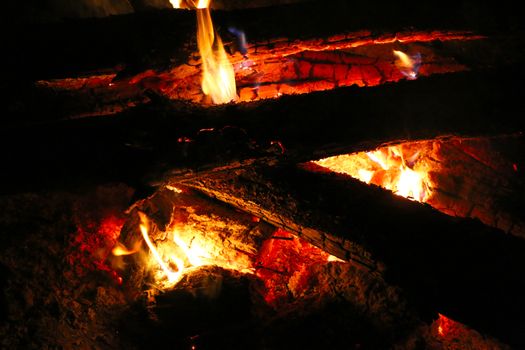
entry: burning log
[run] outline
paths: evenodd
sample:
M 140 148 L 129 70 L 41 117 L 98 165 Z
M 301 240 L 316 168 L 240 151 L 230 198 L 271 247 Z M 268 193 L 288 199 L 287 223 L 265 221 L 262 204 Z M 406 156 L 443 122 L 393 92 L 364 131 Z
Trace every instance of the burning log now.
M 174 11 L 122 18 L 115 24 L 111 20 L 68 23 L 70 27 L 50 26 L 50 37 L 62 37 L 55 32 L 79 36 L 78 40 L 62 38 L 56 43 L 51 40 L 37 40 L 36 48 L 43 41 L 47 47 L 24 55 L 18 45 L 25 46 L 24 38 L 18 38 L 16 45 L 10 52 L 16 52 L 9 66 L 14 67 L 28 57 L 32 60 L 19 70 L 12 69 L 16 74 L 3 95 L 12 123 L 41 120 L 43 115 L 52 120 L 114 114 L 150 100 L 151 93 L 172 99 L 179 99 L 200 103 L 206 101 L 200 87 L 202 63 L 203 47 L 196 53 L 193 17 L 188 11 Z M 267 10 L 262 17 L 256 14 L 257 25 L 245 19 L 242 12 L 233 16 L 233 25 L 223 13 L 219 13 L 219 26 L 228 27 L 232 34 L 226 42 L 229 60 L 234 64 L 238 86 L 239 101 L 249 101 L 288 94 L 303 93 L 350 85 L 371 86 L 386 82 L 397 81 L 404 76 L 393 65 L 392 50 L 416 50 L 413 54 L 422 55 L 421 76 L 520 62 L 523 58 L 522 52 L 523 38 L 513 33 L 499 33 L 489 38 L 483 35 L 495 33 L 481 31 L 480 34 L 469 31 L 425 30 L 429 24 L 409 31 L 404 27 L 392 26 L 389 31 L 371 31 L 376 26 L 366 26 L 355 29 L 346 18 L 334 24 L 333 15 L 325 17 L 326 24 L 319 28 L 311 28 L 311 12 L 316 9 L 309 4 L 306 11 L 301 7 L 285 10 L 289 16 L 294 13 L 293 26 L 289 27 L 290 21 L 276 20 Z M 34 87 L 32 78 L 25 87 L 23 78 L 18 72 L 23 69 L 24 74 L 32 76 L 31 70 L 42 70 L 35 79 L 67 78 L 54 80 L 39 80 Z M 235 95 L 231 85 L 227 96 L 214 101 L 227 102 Z M 310 14 L 303 22 L 299 19 L 305 12 Z M 260 29 L 267 27 L 272 28 L 270 33 Z M 503 60 L 500 52 L 509 52 Z M 244 40 L 245 34 L 251 39 L 248 43 Z M 31 31 L 40 34 L 42 28 Z M 333 3 L 329 11 L 338 6 Z M 96 38 L 91 37 L 91 33 L 97 33 Z
M 173 60 L 184 63 L 191 52 L 195 51 L 195 43 L 189 44 L 195 36 L 195 17 L 193 11 L 167 10 L 96 19 L 89 19 L 49 24 L 34 24 L 22 23 L 13 29 L 18 35 L 5 37 L 5 52 L 11 53 L 7 58 L 7 66 L 12 67 L 13 78 L 23 78 L 38 79 L 63 76 L 89 71 L 113 69 L 122 64 L 126 64 L 130 71 L 152 67 L 173 64 Z M 408 12 L 405 6 L 394 3 L 378 7 L 372 4 L 356 4 L 339 0 L 331 2 L 329 6 L 313 2 L 275 8 L 254 9 L 229 12 L 213 11 L 219 27 L 226 28 L 232 23 L 245 31 L 252 42 L 262 42 L 277 38 L 291 38 L 314 39 L 336 35 L 353 30 L 370 29 L 383 32 L 387 30 L 392 33 L 411 27 L 426 29 L 457 28 L 490 32 L 501 32 L 513 26 L 519 29 L 522 25 L 521 19 L 511 6 L 478 5 L 478 11 L 464 11 L 465 1 L 446 4 L 442 2 L 413 6 Z
M 176 343 L 198 333 L 200 341 L 217 344 L 236 338 L 236 344 L 250 344 L 255 339 L 285 339 L 278 341 L 297 344 L 297 328 L 319 318 L 334 319 L 329 323 L 329 329 L 337 329 L 338 336 L 330 338 L 330 342 L 344 342 L 343 339 L 352 339 L 381 344 L 388 344 L 401 340 L 423 323 L 405 302 L 398 288 L 387 285 L 380 275 L 354 264 L 344 262 L 280 229 L 272 235 L 274 229 L 263 221 L 256 220 L 250 215 L 232 210 L 229 206 L 204 198 L 190 189 L 170 187 L 162 190 L 133 207 L 129 219 L 121 233 L 120 242 L 125 246 L 134 246 L 136 240 L 142 239 L 136 228 L 145 222 L 135 214 L 137 210 L 149 217 L 147 227 L 148 240 L 154 243 L 140 252 L 135 252 L 124 258 L 127 263 L 122 274 L 124 289 L 136 292 L 147 288 L 147 302 L 150 319 L 146 320 L 140 338 Z M 181 249 L 173 249 L 176 243 L 181 248 L 180 238 L 188 243 L 186 252 L 197 254 L 188 259 L 204 258 L 207 263 L 180 269 L 184 273 L 172 284 L 166 284 L 166 278 L 172 272 L 159 269 L 160 262 L 155 257 L 154 250 L 161 256 L 161 262 L 173 270 L 175 257 L 184 258 Z M 327 340 L 322 335 L 315 333 L 311 341 Z
M 482 72 L 466 72 L 398 83 L 394 86 L 388 84 L 366 89 L 351 87 L 254 103 L 201 108 L 177 103 L 161 102 L 139 107 L 111 118 L 94 118 L 33 127 L 3 129 L 0 140 L 5 170 L 2 174 L 2 191 L 61 186 L 122 181 L 134 184 L 157 183 L 165 179 L 184 179 L 220 171 L 258 164 L 272 165 L 281 162 L 302 162 L 339 154 L 372 149 L 386 143 L 451 136 L 490 136 L 524 131 L 523 119 L 513 117 L 523 109 L 523 90 L 517 86 L 523 79 L 523 69 L 500 69 Z M 455 93 L 449 93 L 452 85 Z
M 381 149 L 327 158 L 314 162 L 333 171 L 349 175 L 364 182 L 380 186 L 404 197 L 410 197 L 420 202 L 426 203 L 446 214 L 454 216 L 477 218 L 487 225 L 498 228 L 509 234 L 525 237 L 525 224 L 523 220 L 524 202 L 520 194 L 525 193 L 525 186 L 519 173 L 525 152 L 519 150 L 525 146 L 525 140 L 521 137 L 492 137 L 494 138 L 435 140 L 411 142 L 379 148 Z
M 411 31 L 399 33 L 378 35 L 367 31 L 361 31 L 312 40 L 275 39 L 248 45 L 245 54 L 236 53 L 228 56 L 234 67 L 238 98 L 234 96 L 232 71 L 207 76 L 227 77 L 230 82 L 226 87 L 223 83 L 211 85 L 222 88 L 211 92 L 217 103 L 217 93 L 229 92 L 219 101 L 226 102 L 235 99 L 239 102 L 247 102 L 293 94 L 300 94 L 354 85 L 371 86 L 398 81 L 404 78 L 413 79 L 417 76 L 426 77 L 432 75 L 493 67 L 522 61 L 521 49 L 523 37 L 485 37 L 466 32 L 441 31 L 423 32 Z M 201 45 L 200 60 L 197 54 L 190 55 L 186 64 L 133 71 L 112 72 L 94 73 L 65 79 L 41 80 L 25 91 L 9 90 L 7 94 L 19 94 L 5 102 L 9 109 L 16 111 L 12 123 L 29 122 L 45 113 L 47 121 L 103 115 L 111 115 L 147 102 L 154 96 L 193 102 L 197 104 L 208 104 L 214 99 L 202 93 L 205 89 L 200 83 L 204 72 L 212 73 L 203 63 L 209 61 L 209 52 L 201 50 L 207 46 Z M 393 53 L 403 49 L 416 58 L 415 70 L 403 68 L 409 61 L 401 63 Z M 501 51 L 518 53 L 501 58 Z M 223 51 L 221 61 L 227 60 Z M 19 105 L 25 105 L 24 109 L 18 110 Z M 201 55 L 208 56 L 203 60 Z
M 183 190 L 172 188 L 159 191 L 149 198 L 138 202 L 132 207 L 130 217 L 121 232 L 120 239 L 121 244 L 126 247 L 136 247 L 138 242 L 144 249 L 131 251 L 128 261 L 132 264 L 126 268 L 125 282 L 134 290 L 141 290 L 145 283 L 164 288 L 173 287 L 185 274 L 205 265 L 214 265 L 243 272 L 252 271 L 254 267 L 257 253 L 263 241 L 271 236 L 275 229 L 264 222 L 254 221 L 252 216 L 245 213 L 240 213 L 197 195 L 188 189 Z M 155 252 L 154 257 L 161 261 L 158 267 L 152 269 L 152 264 L 156 266 L 155 261 L 151 261 L 143 255 L 150 250 Z
M 525 324 L 524 314 L 525 306 L 522 296 L 525 292 L 524 252 L 525 244 L 522 240 L 486 226 L 475 220 L 450 217 L 421 204 L 400 198 L 378 188 L 368 186 L 347 176 L 329 173 L 310 166 L 306 168 L 251 169 L 195 180 L 191 185 L 206 194 L 260 217 L 270 223 L 294 233 L 340 258 L 370 263 L 372 258 L 385 264 L 384 274 L 387 281 L 402 287 L 421 312 L 438 311 L 512 344 L 523 344 L 524 340 L 521 330 Z

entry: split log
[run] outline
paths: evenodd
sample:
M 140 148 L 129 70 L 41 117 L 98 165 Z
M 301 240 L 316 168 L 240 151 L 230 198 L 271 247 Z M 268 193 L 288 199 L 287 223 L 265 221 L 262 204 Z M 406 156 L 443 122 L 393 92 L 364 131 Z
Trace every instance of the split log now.
M 434 31 L 429 33 L 421 32 L 390 33 L 377 36 L 367 30 L 328 38 L 309 40 L 295 40 L 282 38 L 248 45 L 246 56 L 236 53 L 230 56 L 235 72 L 238 102 L 246 102 L 292 94 L 299 94 L 353 85 L 372 86 L 404 79 L 403 75 L 396 66 L 392 50 L 399 49 L 410 53 L 417 52 L 424 57 L 419 73 L 420 77 L 488 67 L 502 64 L 500 51 L 516 52 L 515 45 L 521 41 L 508 38 L 482 38 L 471 33 Z M 136 72 L 126 78 L 124 72 L 117 72 L 59 79 L 38 81 L 32 89 L 17 91 L 17 96 L 8 101 L 8 106 L 21 106 L 6 122 L 18 123 L 31 122 L 31 118 L 46 116 L 52 120 L 71 119 L 101 115 L 111 115 L 147 102 L 152 94 L 175 100 L 180 100 L 202 104 L 210 104 L 210 99 L 203 94 L 201 86 L 202 74 L 200 54 L 188 55 L 185 64 Z M 509 61 L 519 61 L 519 55 L 513 55 Z M 474 62 L 469 56 L 484 57 Z M 497 52 L 496 56 L 490 54 Z
M 226 47 L 232 54 L 230 58 L 236 74 L 238 102 L 246 102 L 292 94 L 300 94 L 354 85 L 363 86 L 374 86 L 403 79 L 403 75 L 396 66 L 392 50 L 401 50 L 410 54 L 417 53 L 423 58 L 419 73 L 419 77 L 514 64 L 523 61 L 525 53 L 522 49 L 525 38 L 521 36 L 496 36 L 487 38 L 473 33 L 453 31 L 412 31 L 377 34 L 364 30 L 358 32 L 344 33 L 330 37 L 303 40 L 290 38 L 277 38 L 248 44 L 245 55 L 236 52 L 231 41 Z M 16 124 L 116 114 L 122 111 L 147 102 L 155 95 L 174 100 L 190 101 L 199 104 L 207 104 L 211 102 L 203 93 L 200 85 L 202 72 L 199 53 L 180 54 L 181 59 L 170 64 L 158 65 L 153 61 L 143 68 L 132 67 L 99 73 L 92 72 L 63 79 L 41 80 L 34 85 L 15 88 L 11 84 L 5 94 L 5 107 L 9 112 L 4 124 Z M 509 53 L 502 59 L 501 52 Z
M 305 168 L 285 167 L 239 171 L 192 181 L 191 186 L 210 196 L 260 217 L 270 223 L 294 233 L 340 258 L 357 260 L 368 257 L 363 252 L 370 251 L 372 258 L 385 263 L 385 281 L 402 287 L 412 302 L 423 312 L 437 311 L 479 330 L 493 335 L 510 344 L 523 346 L 525 342 L 522 332 L 525 322 L 525 301 L 522 297 L 525 293 L 525 244 L 523 240 L 489 227 L 476 220 L 451 217 L 436 211 L 425 205 L 407 200 L 374 186 L 369 186 L 347 176 L 331 173 L 310 166 Z
M 15 23 L 2 41 L 7 55 L 8 76 L 14 80 L 25 79 L 30 80 L 72 75 L 81 72 L 104 69 L 112 69 L 120 64 L 126 64 L 131 68 L 169 64 L 195 51 L 195 43 L 188 38 L 195 38 L 195 17 L 193 11 L 164 10 L 104 18 L 41 24 Z M 321 2 L 304 3 L 287 6 L 234 11 L 214 11 L 213 16 L 217 27 L 224 29 L 231 25 L 245 30 L 250 41 L 262 41 L 277 38 L 309 39 L 327 37 L 345 32 L 366 29 L 394 33 L 411 27 L 431 30 L 447 28 L 481 31 L 487 33 L 506 32 L 524 27 L 519 13 L 512 2 L 500 1 L 496 6 L 492 4 L 476 4 L 475 11 L 471 10 L 473 6 L 468 0 L 451 2 L 433 1 L 415 6 L 392 3 L 379 6 L 369 3 L 350 3 L 344 0 L 336 0 L 327 5 Z M 190 49 L 184 47 L 192 41 Z
M 403 160 L 407 160 L 411 169 L 422 175 L 424 186 L 419 199 L 446 214 L 454 216 L 477 218 L 487 225 L 501 229 L 506 233 L 525 238 L 525 222 L 521 221 L 525 203 L 525 183 L 519 172 L 521 168 L 520 164 L 525 156 L 525 137 L 496 137 L 477 139 L 461 139 L 418 141 L 377 149 L 375 154 L 384 156 L 386 160 L 380 164 L 371 159 L 368 152 L 361 152 L 326 158 L 316 162 L 320 166 L 396 191 L 395 185 L 398 181 Z M 361 170 L 371 175 L 369 181 L 360 175 Z M 383 167 L 385 163 L 388 170 Z
M 215 172 L 258 164 L 272 165 L 281 162 L 297 163 L 339 154 L 372 149 L 387 143 L 450 136 L 489 136 L 519 132 L 525 129 L 523 119 L 515 118 L 523 109 L 524 91 L 519 87 L 525 73 L 519 67 L 479 72 L 466 72 L 367 88 L 350 87 L 304 95 L 292 96 L 249 104 L 235 104 L 205 108 L 163 101 L 140 107 L 111 118 L 95 118 L 24 128 L 10 128 L 0 131 L 0 144 L 4 168 L 0 175 L 2 192 L 54 187 L 76 187 L 88 184 L 121 181 L 135 185 L 154 184 L 168 178 L 190 178 Z

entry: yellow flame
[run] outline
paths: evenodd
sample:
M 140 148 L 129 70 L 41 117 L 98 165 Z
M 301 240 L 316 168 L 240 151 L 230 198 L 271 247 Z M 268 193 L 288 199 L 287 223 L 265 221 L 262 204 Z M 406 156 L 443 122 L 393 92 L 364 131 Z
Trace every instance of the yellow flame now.
M 179 194 L 183 192 L 180 188 L 170 185 L 167 185 L 166 188 L 167 189 L 174 192 Z
M 228 103 L 237 99 L 235 77 L 233 67 L 228 58 L 223 46 L 221 38 L 215 33 L 209 8 L 197 9 L 197 41 L 200 54 L 201 54 L 203 75 L 202 80 L 202 89 L 204 94 L 209 95 L 215 104 Z
M 335 256 L 331 255 L 329 255 L 327 259 L 327 262 L 341 262 L 345 263 L 346 261 L 339 258 Z
M 203 72 L 201 85 L 203 93 L 211 97 L 213 103 L 218 104 L 228 103 L 237 100 L 235 76 L 233 66 L 229 60 L 225 50 L 221 39 L 214 29 L 209 8 L 211 0 L 184 0 L 184 7 L 195 8 L 197 13 L 197 41 L 199 50 L 202 60 L 202 70 Z M 183 5 L 182 0 L 170 0 L 171 5 L 175 8 L 181 8 Z
M 112 254 L 115 256 L 122 256 L 131 255 L 136 253 L 139 251 L 140 243 L 140 241 L 138 245 L 137 246 L 130 250 L 128 249 L 122 244 L 118 242 L 117 242 L 116 246 L 112 249 Z
M 399 59 L 396 61 L 396 65 L 401 68 L 411 68 L 415 65 L 413 61 L 408 55 L 401 51 L 395 50 L 393 50 L 393 54 Z
M 156 261 L 161 268 L 170 283 L 174 283 L 179 280 L 182 274 L 182 263 L 178 260 L 177 267 L 179 268 L 178 272 L 171 271 L 161 257 L 154 244 L 150 240 L 148 231 L 149 221 L 147 217 L 143 212 L 139 212 L 139 216 L 141 221 L 140 230 L 145 241 Z
M 373 177 L 374 173 L 374 172 L 369 170 L 363 169 L 358 169 L 358 178 L 362 181 L 367 183 L 368 184 L 370 183 Z
M 396 185 L 397 191 L 396 189 L 395 193 L 406 198 L 412 198 L 417 200 L 422 201 L 424 197 L 424 186 L 422 176 L 418 173 L 409 168 L 400 165 L 400 175 Z
M 370 152 L 364 152 L 348 155 L 344 155 L 327 158 L 314 162 L 333 171 L 347 174 L 364 182 L 371 183 L 392 191 L 396 194 L 407 198 L 416 200 L 421 202 L 426 200 L 430 194 L 428 182 L 428 176 L 426 171 L 418 170 L 410 167 L 406 164 L 404 155 L 400 147 L 391 146 L 383 148 Z
M 178 0 L 170 0 L 170 4 L 171 4 L 173 8 L 179 9 L 183 7 L 195 9 L 196 8 L 201 9 L 209 7 L 211 0 L 198 0 L 197 2 L 194 0 L 184 0 L 186 1 Z
M 181 8 L 181 0 L 170 0 L 170 3 L 174 9 L 175 7 L 176 9 Z
M 201 9 L 208 8 L 210 4 L 211 0 L 199 0 L 196 7 L 199 9 Z
M 405 53 L 397 50 L 393 50 L 393 54 L 398 58 L 395 62 L 396 67 L 407 77 L 410 79 L 416 79 L 418 74 L 417 70 L 420 68 L 416 68 L 417 62 Z
M 167 288 L 171 287 L 180 281 L 185 274 L 195 268 L 206 265 L 216 265 L 221 267 L 235 270 L 246 273 L 253 273 L 253 269 L 250 262 L 238 257 L 226 257 L 220 254 L 224 252 L 223 241 L 219 238 L 213 240 L 208 233 L 204 233 L 196 229 L 191 225 L 181 224 L 177 224 L 168 231 L 157 236 L 167 238 L 152 243 L 149 232 L 150 226 L 149 220 L 144 213 L 139 212 L 140 220 L 140 228 L 143 238 L 150 250 L 150 257 L 149 264 L 152 268 L 153 276 L 158 287 L 163 288 Z

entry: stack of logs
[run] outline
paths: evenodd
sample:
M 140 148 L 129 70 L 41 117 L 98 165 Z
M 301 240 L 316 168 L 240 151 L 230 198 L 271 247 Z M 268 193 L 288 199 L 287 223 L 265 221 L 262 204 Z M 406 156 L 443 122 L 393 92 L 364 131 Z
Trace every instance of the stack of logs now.
M 148 191 L 164 184 L 188 186 L 297 235 L 339 258 L 352 261 L 383 274 L 386 281 L 403 289 L 422 315 L 440 312 L 512 344 L 525 345 L 522 332 L 525 327 L 525 241 L 472 219 L 447 216 L 427 206 L 401 198 L 343 175 L 329 173 L 310 164 L 298 164 L 334 155 L 369 150 L 383 145 L 416 140 L 511 135 L 523 144 L 523 100 L 525 93 L 521 86 L 525 74 L 521 65 L 507 61 L 484 69 L 363 88 L 353 86 L 326 91 L 242 104 L 206 107 L 150 96 L 149 102 L 111 116 L 42 123 L 15 123 L 0 132 L 4 169 L 0 175 L 2 193 L 48 188 L 81 186 L 120 181 Z M 164 50 L 149 61 L 157 70 L 168 56 L 178 59 L 194 49 L 183 46 L 191 36 L 187 30 L 177 41 L 160 45 Z M 48 57 L 24 73 L 28 79 L 57 77 L 65 74 L 64 69 L 50 66 L 53 60 Z M 189 29 L 193 24 L 188 14 L 162 13 L 163 25 Z M 76 73 L 97 69 L 101 73 L 121 59 L 121 54 L 112 49 L 114 61 L 107 60 L 94 67 L 79 58 Z M 296 21 L 300 28 L 287 23 L 276 36 L 295 37 L 313 35 L 311 31 L 299 32 L 310 21 Z M 134 74 L 147 68 L 137 52 L 128 53 L 132 59 L 121 74 Z M 341 22 L 335 21 L 314 35 L 330 35 L 341 30 Z M 87 22 L 106 29 L 125 18 Z M 265 9 L 248 13 L 248 19 L 260 14 L 269 21 L 275 13 Z M 300 5 L 299 17 L 311 15 L 317 8 L 312 5 Z M 518 148 L 517 173 L 521 175 L 524 151 Z M 268 28 L 259 32 L 261 43 L 269 39 Z M 523 206 L 523 192 L 516 194 L 517 201 Z M 84 22 L 77 30 L 82 33 L 87 26 Z M 159 32 L 160 42 L 167 37 Z M 230 18 L 240 18 L 235 12 Z

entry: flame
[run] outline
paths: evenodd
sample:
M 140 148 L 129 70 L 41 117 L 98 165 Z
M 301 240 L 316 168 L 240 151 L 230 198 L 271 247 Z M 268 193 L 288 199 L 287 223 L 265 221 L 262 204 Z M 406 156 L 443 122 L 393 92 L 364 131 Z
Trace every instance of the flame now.
M 211 0 L 199 0 L 196 7 L 199 9 L 201 9 L 208 8 L 210 4 Z
M 424 192 L 424 188 L 422 176 L 418 173 L 410 169 L 400 165 L 400 174 L 396 187 L 397 189 L 395 193 L 406 198 L 413 198 L 419 201 L 422 201 Z
M 250 262 L 238 257 L 225 257 L 223 253 L 222 240 L 213 240 L 208 236 L 209 232 L 205 233 L 199 231 L 190 225 L 182 224 L 176 224 L 167 231 L 161 234 L 167 238 L 154 243 L 150 237 L 150 225 L 149 220 L 144 213 L 139 212 L 140 220 L 140 230 L 144 239 L 150 251 L 150 257 L 149 264 L 152 269 L 154 279 L 159 288 L 168 288 L 173 286 L 180 281 L 185 274 L 199 267 L 209 265 L 216 265 L 221 267 L 239 271 L 245 273 L 253 273 L 253 269 Z
M 115 256 L 125 256 L 134 254 L 138 252 L 140 247 L 140 241 L 134 248 L 130 250 L 128 249 L 122 244 L 118 242 L 117 242 L 116 246 L 112 249 L 112 254 Z
M 429 198 L 430 192 L 430 187 L 428 177 L 427 170 L 423 169 L 416 169 L 417 160 L 420 156 L 419 152 L 411 153 L 411 157 L 407 157 L 401 147 L 391 146 L 366 153 L 362 152 L 354 154 L 331 157 L 314 162 L 316 164 L 328 168 L 333 171 L 347 174 L 364 182 L 374 184 L 390 190 L 396 194 L 404 197 L 422 202 Z
M 203 73 L 201 85 L 203 93 L 211 97 L 213 103 L 218 104 L 228 103 L 237 100 L 235 76 L 233 66 L 229 60 L 220 37 L 214 29 L 209 8 L 211 0 L 186 0 L 184 3 L 186 7 L 197 9 L 197 41 L 199 50 L 202 60 L 202 69 Z M 182 8 L 182 0 L 170 0 L 171 5 L 175 8 Z
M 155 246 L 150 240 L 148 231 L 149 221 L 147 217 L 143 212 L 139 212 L 139 216 L 141 221 L 140 228 L 143 237 L 153 256 L 165 275 L 169 282 L 173 284 L 179 281 L 182 274 L 182 265 L 178 259 L 174 260 L 178 268 L 179 268 L 177 272 L 172 272 L 160 255 Z
M 228 59 L 221 39 L 214 30 L 209 8 L 197 9 L 197 20 L 198 24 L 197 31 L 197 41 L 200 54 L 202 58 L 202 67 L 203 71 L 202 84 L 202 89 L 205 95 L 209 95 L 215 104 L 228 103 L 237 99 L 235 77 L 233 66 Z
M 396 67 L 400 70 L 400 72 L 404 75 L 409 79 L 413 80 L 417 78 L 419 70 L 421 63 L 421 56 L 419 53 L 413 56 L 409 56 L 405 53 L 397 50 L 393 50 L 393 54 L 398 58 L 395 62 Z
M 166 188 L 167 189 L 174 192 L 179 194 L 184 192 L 179 188 L 171 185 L 167 185 Z
M 201 9 L 209 7 L 211 0 L 198 0 L 196 3 L 195 0 L 185 0 L 184 3 L 184 7 Z M 179 9 L 183 7 L 183 1 L 181 0 L 170 0 L 170 3 L 174 9 Z
M 439 313 L 438 312 L 439 319 L 438 317 L 437 323 L 438 327 L 437 328 L 438 335 L 442 337 L 445 337 L 449 335 L 454 332 L 454 330 L 458 331 L 460 327 L 459 326 L 460 324 L 454 321 Z
M 181 8 L 181 0 L 170 0 L 170 3 L 174 9 L 175 7 L 176 9 Z

